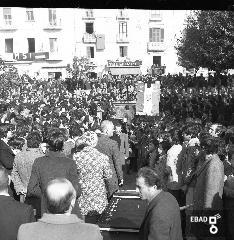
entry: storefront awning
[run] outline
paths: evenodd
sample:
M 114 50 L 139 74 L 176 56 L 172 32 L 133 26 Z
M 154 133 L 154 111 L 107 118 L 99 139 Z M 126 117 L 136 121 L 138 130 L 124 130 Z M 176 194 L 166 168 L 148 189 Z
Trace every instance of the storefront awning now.
M 114 68 L 110 67 L 109 69 L 112 75 L 136 75 L 141 73 L 140 68 L 132 67 L 133 68 L 129 67 L 124 67 L 116 68 L 116 67 Z

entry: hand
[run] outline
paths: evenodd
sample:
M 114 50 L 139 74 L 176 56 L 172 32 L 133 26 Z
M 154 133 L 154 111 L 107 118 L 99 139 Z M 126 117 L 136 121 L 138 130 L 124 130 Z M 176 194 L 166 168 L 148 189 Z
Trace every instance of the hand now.
M 124 179 L 120 180 L 119 185 L 119 186 L 123 186 L 123 180 Z

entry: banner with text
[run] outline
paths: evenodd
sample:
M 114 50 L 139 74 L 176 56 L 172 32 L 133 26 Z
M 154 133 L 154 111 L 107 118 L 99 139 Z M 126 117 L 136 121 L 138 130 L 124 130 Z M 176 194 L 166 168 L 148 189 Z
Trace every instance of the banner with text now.
M 138 85 L 137 93 L 136 110 L 136 114 L 141 115 L 145 115 L 154 116 L 159 114 L 160 91 L 160 83 L 161 82 L 157 81 L 154 83 L 150 85 L 152 86 L 148 87 L 147 88 L 147 84 L 142 82 L 139 82 Z

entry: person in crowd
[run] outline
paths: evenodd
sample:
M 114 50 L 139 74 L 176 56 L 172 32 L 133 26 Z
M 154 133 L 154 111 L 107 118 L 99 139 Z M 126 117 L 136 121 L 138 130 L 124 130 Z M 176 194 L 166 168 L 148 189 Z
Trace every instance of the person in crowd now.
M 13 167 L 13 169 L 11 173 L 11 178 L 14 185 L 14 188 L 18 196 L 19 194 L 20 199 L 23 203 L 25 201 L 25 197 L 27 192 L 27 188 L 31 174 L 32 166 L 36 158 L 38 158 L 44 156 L 44 154 L 41 149 L 40 145 L 42 142 L 42 138 L 41 134 L 37 131 L 32 131 L 34 132 L 30 132 L 27 136 L 27 148 L 18 154 L 16 156 L 14 160 Z M 40 210 L 40 199 L 34 198 L 26 202 L 29 204 L 32 202 L 32 205 L 34 202 L 34 209 L 36 209 L 37 214 Z
M 78 200 L 82 215 L 86 216 L 85 217 L 85 222 L 95 223 L 100 215 L 108 205 L 107 192 L 105 185 L 105 179 L 108 179 L 112 177 L 112 171 L 109 162 L 108 156 L 101 153 L 94 147 L 97 145 L 98 139 L 96 132 L 87 131 L 77 140 L 79 145 L 82 145 L 83 149 L 73 155 L 73 159 L 76 163 L 80 178 L 82 194 Z
M 74 214 L 72 214 L 72 209 L 74 208 L 76 200 L 76 191 L 70 181 L 64 178 L 57 178 L 48 182 L 48 183 L 45 189 L 45 200 L 47 212 L 43 214 L 42 218 L 35 223 L 30 223 L 21 225 L 19 229 L 17 239 L 20 240 L 45 240 L 58 239 L 69 240 L 73 239 L 82 240 L 101 240 L 103 239 L 99 229 L 97 225 L 85 223 Z
M 75 146 L 75 144 L 73 140 L 68 137 L 70 137 L 69 134 L 69 129 L 64 128 L 60 128 L 60 129 L 65 137 L 65 140 L 63 148 L 63 152 L 67 157 L 71 155 L 71 152 L 72 150 Z
M 182 200 L 182 192 L 180 188 L 181 188 L 179 181 L 180 176 L 177 170 L 177 165 L 178 157 L 181 151 L 182 151 L 182 147 L 180 139 L 178 134 L 175 130 L 174 134 L 172 134 L 172 146 L 167 152 L 167 164 L 166 164 L 170 169 L 171 174 L 170 172 L 169 180 L 167 184 L 167 188 L 170 193 L 176 198 L 180 206 L 183 205 Z
M 156 139 L 154 138 L 150 140 L 149 143 L 147 157 L 147 166 L 152 167 L 150 168 L 155 168 L 156 164 L 158 163 L 159 157 L 158 149 L 159 145 L 159 141 Z
M 160 177 L 154 169 L 147 167 L 142 167 L 138 172 L 136 178 L 136 188 L 139 193 L 140 198 L 143 200 L 147 200 L 148 204 L 146 211 L 145 216 L 140 227 L 139 234 L 139 239 L 144 240 L 164 239 L 179 240 L 183 240 L 182 235 L 180 213 L 180 209 L 178 204 L 175 198 L 169 193 L 162 190 L 162 185 Z
M 8 186 L 10 182 L 10 179 L 7 170 L 2 166 L 0 166 L 0 240 L 15 240 L 17 237 L 18 230 L 21 224 L 27 223 L 36 221 L 35 220 L 34 213 L 32 207 L 23 203 L 21 203 L 15 200 L 9 195 L 8 190 Z
M 13 152 L 15 155 L 15 156 L 21 152 L 24 148 L 26 142 L 24 138 L 20 137 L 17 137 L 16 135 L 14 136 L 10 139 L 9 138 L 8 144 L 11 148 Z
M 64 136 L 61 131 L 57 128 L 53 128 L 49 130 L 47 142 L 49 147 L 48 153 L 44 156 L 36 159 L 33 164 L 31 174 L 28 185 L 26 197 L 31 198 L 29 197 L 34 197 L 41 198 L 41 215 L 46 211 L 45 204 L 45 198 L 44 194 L 46 186 L 49 181 L 58 177 L 64 177 L 71 181 L 75 188 L 77 192 L 77 197 L 81 196 L 81 191 L 79 181 L 79 176 L 76 169 L 76 164 L 72 159 L 68 158 L 62 153 L 64 141 L 65 140 Z M 79 208 L 77 207 L 72 210 L 77 210 L 77 214 L 80 214 Z
M 12 150 L 8 144 L 9 139 L 13 136 L 11 129 L 12 126 L 9 124 L 1 124 L 0 127 L 0 165 L 1 165 L 6 168 L 9 174 L 10 174 L 13 167 L 13 164 L 15 155 Z
M 129 155 L 129 144 L 128 135 L 126 130 L 122 129 L 122 125 L 121 122 L 118 121 L 115 125 L 115 130 L 111 139 L 116 141 L 118 144 L 120 155 L 121 162 L 123 171 L 124 171 L 126 164 L 126 160 L 128 159 Z
M 96 149 L 100 152 L 108 156 L 109 160 L 109 163 L 111 167 L 112 173 L 112 178 L 106 180 L 106 184 L 108 196 L 109 200 L 113 194 L 119 189 L 119 185 L 123 185 L 123 174 L 119 151 L 118 144 L 117 142 L 109 138 L 113 136 L 114 128 L 114 126 L 112 122 L 107 120 L 104 120 L 101 124 L 101 132 L 102 132 L 98 138 L 98 142 L 96 146 Z
M 218 148 L 217 139 L 210 136 L 200 138 L 201 151 L 205 154 L 204 160 L 201 164 L 196 171 L 195 176 L 196 182 L 194 187 L 193 202 L 193 210 L 194 214 L 200 215 L 204 215 L 208 216 L 214 214 L 215 211 L 218 211 L 220 215 L 222 215 L 223 207 L 223 199 L 222 201 L 224 182 L 224 166 L 218 155 L 217 156 Z M 201 227 L 198 223 L 197 225 L 193 225 L 191 233 L 198 238 L 200 237 L 199 227 Z
M 224 193 L 223 198 L 224 204 L 225 224 L 225 235 L 227 240 L 229 239 L 233 239 L 234 237 L 234 231 L 232 223 L 233 223 L 234 219 L 234 134 L 232 133 L 233 134 L 229 137 L 228 152 L 228 156 L 225 162 L 224 163 L 224 171 L 225 175 L 224 190 L 223 188 Z

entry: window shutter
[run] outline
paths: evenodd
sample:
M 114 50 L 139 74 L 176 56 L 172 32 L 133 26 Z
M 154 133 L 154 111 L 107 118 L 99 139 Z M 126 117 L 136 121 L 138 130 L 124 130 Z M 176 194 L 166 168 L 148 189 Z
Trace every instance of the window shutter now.
M 149 39 L 151 43 L 152 41 L 152 28 L 150 28 L 149 31 Z
M 126 38 L 128 34 L 128 30 L 127 32 L 128 29 L 127 28 L 127 21 L 126 24 Z
M 87 57 L 90 58 L 91 56 L 91 52 L 90 47 L 87 47 Z
M 49 21 L 51 24 L 52 20 L 52 9 L 49 9 Z
M 122 57 L 122 46 L 119 47 L 120 51 L 120 57 Z
M 6 15 L 11 15 L 11 8 L 3 8 L 3 14 Z
M 94 58 L 94 47 L 90 47 L 90 57 L 93 58 Z
M 161 42 L 164 42 L 164 29 L 161 29 Z
M 124 56 L 127 56 L 127 46 L 124 46 L 123 51 Z

